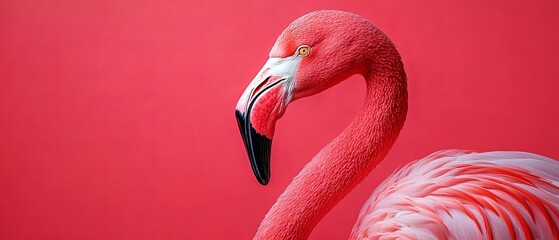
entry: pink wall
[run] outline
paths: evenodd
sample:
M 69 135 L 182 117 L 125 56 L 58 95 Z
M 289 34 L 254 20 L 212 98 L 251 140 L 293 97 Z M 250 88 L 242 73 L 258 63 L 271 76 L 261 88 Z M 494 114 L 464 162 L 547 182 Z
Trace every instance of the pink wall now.
M 321 222 L 312 235 L 311 239 L 342 239 L 347 236 L 361 206 L 376 185 L 397 167 L 439 149 L 450 148 L 485 150 L 524 150 L 559 159 L 559 14 L 558 1 L 408 1 L 357 1 L 322 1 L 318 4 L 299 1 L 126 1 L 116 0 L 86 1 L 3 0 L 0 4 L 0 239 L 247 239 L 251 237 L 268 208 L 302 166 L 349 122 L 360 106 L 364 93 L 362 79 L 355 77 L 320 95 L 293 103 L 278 124 L 273 149 L 271 183 L 266 187 L 259 186 L 251 171 L 234 118 L 234 107 L 241 92 L 263 64 L 276 37 L 287 24 L 299 16 L 316 9 L 340 9 L 358 13 L 372 20 L 392 38 L 403 56 L 409 79 L 410 107 L 407 123 L 389 157 L 353 192 Z

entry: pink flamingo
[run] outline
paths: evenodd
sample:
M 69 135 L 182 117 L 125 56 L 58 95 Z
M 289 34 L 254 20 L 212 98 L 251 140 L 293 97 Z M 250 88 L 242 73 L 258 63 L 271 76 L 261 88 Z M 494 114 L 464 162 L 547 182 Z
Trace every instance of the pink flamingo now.
M 265 186 L 270 178 L 269 164 L 271 144 L 276 120 L 281 117 L 290 101 L 318 93 L 355 74 L 361 74 L 366 80 L 366 97 L 364 106 L 347 128 L 312 159 L 294 179 L 264 218 L 254 239 L 306 239 L 319 221 L 383 159 L 396 139 L 404 123 L 407 110 L 407 81 L 400 55 L 388 37 L 367 20 L 357 15 L 339 11 L 317 11 L 297 19 L 282 32 L 271 51 L 270 58 L 242 95 L 236 107 L 236 116 L 255 177 Z M 559 239 L 559 162 L 542 156 L 523 152 L 495 152 L 479 153 L 456 150 L 438 152 L 407 165 L 385 180 L 374 192 L 362 209 L 349 239 Z

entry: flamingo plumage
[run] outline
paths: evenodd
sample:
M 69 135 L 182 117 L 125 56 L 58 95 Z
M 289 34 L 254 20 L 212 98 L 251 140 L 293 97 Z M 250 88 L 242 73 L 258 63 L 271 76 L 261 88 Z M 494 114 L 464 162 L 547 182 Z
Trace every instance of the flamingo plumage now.
M 270 180 L 270 150 L 276 122 L 282 116 L 289 102 L 321 92 L 354 74 L 361 74 L 366 82 L 366 94 L 364 106 L 345 130 L 314 157 L 294 179 L 267 214 L 253 239 L 306 239 L 316 224 L 384 158 L 395 141 L 404 123 L 407 111 L 407 79 L 399 53 L 389 38 L 368 20 L 355 14 L 330 10 L 312 12 L 294 21 L 280 35 L 271 50 L 269 60 L 243 93 L 236 107 L 236 116 L 255 177 L 265 186 Z M 379 185 L 362 209 L 349 239 L 559 239 L 559 162 L 539 155 L 522 152 L 491 152 L 481 153 L 457 150 L 447 150 L 437 152 L 403 167 Z

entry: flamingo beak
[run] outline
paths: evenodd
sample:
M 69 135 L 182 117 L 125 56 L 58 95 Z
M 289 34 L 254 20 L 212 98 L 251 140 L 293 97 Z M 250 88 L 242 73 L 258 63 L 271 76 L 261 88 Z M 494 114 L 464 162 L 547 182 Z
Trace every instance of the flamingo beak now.
M 268 185 L 270 178 L 270 161 L 272 141 L 276 120 L 282 116 L 285 109 L 291 98 L 291 92 L 294 86 L 294 76 L 301 59 L 294 57 L 287 58 L 270 58 L 264 66 L 242 94 L 236 107 L 235 115 L 238 125 L 251 165 L 254 174 L 259 183 L 263 185 Z

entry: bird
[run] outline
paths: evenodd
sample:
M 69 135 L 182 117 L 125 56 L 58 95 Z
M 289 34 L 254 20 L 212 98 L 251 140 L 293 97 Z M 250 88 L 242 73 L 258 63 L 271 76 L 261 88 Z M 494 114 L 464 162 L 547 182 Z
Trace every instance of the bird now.
M 408 106 L 407 78 L 400 54 L 389 37 L 366 18 L 356 14 L 337 10 L 319 10 L 307 14 L 295 20 L 279 35 L 270 52 L 268 60 L 243 92 L 235 108 L 235 116 L 254 175 L 260 184 L 267 185 L 270 179 L 270 156 L 276 121 L 282 117 L 288 105 L 293 101 L 322 92 L 355 74 L 363 76 L 366 83 L 366 94 L 363 106 L 348 126 L 308 162 L 288 186 L 265 216 L 257 230 L 254 239 L 307 239 L 317 223 L 383 160 L 396 140 L 405 122 Z M 413 161 L 396 171 L 377 187 L 361 209 L 349 239 L 559 239 L 559 161 L 532 153 L 516 151 L 481 152 L 461 150 L 441 150 L 421 159 Z

